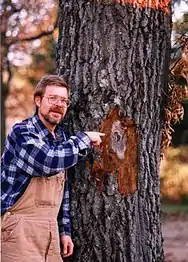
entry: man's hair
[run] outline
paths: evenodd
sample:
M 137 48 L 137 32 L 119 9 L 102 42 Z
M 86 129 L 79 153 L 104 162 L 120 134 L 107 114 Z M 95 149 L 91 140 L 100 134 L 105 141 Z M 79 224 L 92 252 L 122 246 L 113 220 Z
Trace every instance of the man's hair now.
M 70 96 L 70 88 L 63 78 L 63 77 L 56 75 L 47 75 L 43 77 L 42 77 L 40 81 L 38 83 L 35 89 L 34 95 L 34 99 L 38 96 L 42 97 L 44 95 L 47 86 L 55 86 L 62 87 L 66 88 L 68 92 L 68 96 Z

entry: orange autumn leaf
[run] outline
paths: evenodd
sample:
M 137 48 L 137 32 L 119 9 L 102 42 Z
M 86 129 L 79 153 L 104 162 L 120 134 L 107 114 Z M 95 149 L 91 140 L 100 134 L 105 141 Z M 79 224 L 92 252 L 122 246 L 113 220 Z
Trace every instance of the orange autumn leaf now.
M 140 7 L 147 8 L 145 7 L 156 9 L 160 9 L 167 13 L 168 13 L 168 6 L 171 1 L 172 0 L 112 0 L 113 3 L 118 3 L 123 5 L 128 4 L 130 4 L 136 7 Z

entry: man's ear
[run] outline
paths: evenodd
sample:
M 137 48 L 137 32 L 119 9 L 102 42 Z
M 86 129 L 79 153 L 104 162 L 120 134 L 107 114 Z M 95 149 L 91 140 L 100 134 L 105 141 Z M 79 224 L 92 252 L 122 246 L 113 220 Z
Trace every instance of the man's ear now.
M 35 99 L 35 103 L 37 107 L 40 107 L 41 103 L 41 97 L 40 96 L 36 96 Z

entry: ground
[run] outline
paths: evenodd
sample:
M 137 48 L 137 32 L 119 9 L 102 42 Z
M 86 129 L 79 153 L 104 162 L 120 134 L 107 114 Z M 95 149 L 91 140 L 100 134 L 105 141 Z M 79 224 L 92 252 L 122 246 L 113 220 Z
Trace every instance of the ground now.
M 188 215 L 171 215 L 173 216 L 168 216 L 163 219 L 162 225 L 164 242 L 165 262 L 188 262 Z

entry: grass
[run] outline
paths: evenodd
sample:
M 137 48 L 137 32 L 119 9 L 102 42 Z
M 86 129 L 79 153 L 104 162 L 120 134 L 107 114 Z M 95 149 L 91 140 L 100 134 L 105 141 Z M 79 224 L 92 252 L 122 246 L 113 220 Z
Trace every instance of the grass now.
M 163 204 L 162 202 L 161 207 L 162 212 L 168 215 L 175 214 L 188 214 L 188 205 L 182 204 L 165 203 L 164 202 Z

